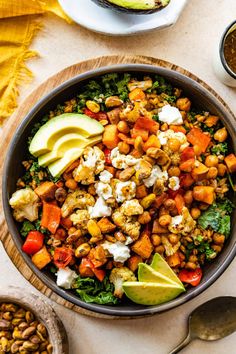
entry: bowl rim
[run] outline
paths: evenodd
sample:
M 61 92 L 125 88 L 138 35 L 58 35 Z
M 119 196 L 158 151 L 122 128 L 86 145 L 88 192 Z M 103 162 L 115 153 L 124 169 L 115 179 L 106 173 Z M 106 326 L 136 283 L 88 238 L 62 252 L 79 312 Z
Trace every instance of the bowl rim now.
M 236 239 L 222 262 L 218 264 L 215 273 L 189 292 L 184 293 L 182 296 L 163 304 L 136 309 L 131 310 L 127 309 L 118 309 L 114 306 L 103 307 L 103 305 L 86 303 L 79 299 L 76 295 L 57 286 L 55 281 L 53 281 L 33 264 L 30 258 L 21 249 L 21 238 L 17 229 L 9 204 L 9 197 L 7 191 L 7 178 L 10 174 L 12 161 L 12 151 L 17 146 L 22 130 L 32 123 L 36 114 L 58 94 L 63 92 L 71 86 L 92 78 L 96 78 L 102 75 L 113 72 L 140 72 L 152 74 L 157 74 L 161 76 L 172 76 L 168 80 L 175 79 L 180 83 L 184 81 L 191 86 L 194 91 L 207 96 L 210 101 L 216 105 L 218 109 L 222 114 L 223 120 L 227 125 L 230 135 L 235 131 L 235 120 L 233 116 L 213 94 L 193 79 L 186 76 L 174 70 L 165 68 L 159 66 L 144 64 L 116 64 L 84 72 L 62 83 L 44 96 L 33 106 L 25 117 L 20 123 L 14 134 L 8 147 L 3 169 L 2 185 L 3 207 L 5 217 L 9 231 L 16 247 L 28 266 L 45 285 L 58 295 L 73 304 L 90 311 L 114 317 L 127 317 L 131 318 L 149 316 L 158 313 L 166 311 L 181 305 L 199 295 L 217 280 L 228 267 L 236 255 Z M 236 141 L 234 144 L 234 151 L 236 146 Z

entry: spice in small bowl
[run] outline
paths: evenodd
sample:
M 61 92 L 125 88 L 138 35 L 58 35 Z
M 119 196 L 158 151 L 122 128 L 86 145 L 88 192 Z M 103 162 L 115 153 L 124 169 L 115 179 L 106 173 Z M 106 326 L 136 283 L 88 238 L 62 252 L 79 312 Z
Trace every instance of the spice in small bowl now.
M 214 69 L 217 76 L 223 83 L 227 85 L 232 87 L 236 87 L 236 20 L 228 26 L 224 32 L 220 42 L 220 44 L 214 57 Z

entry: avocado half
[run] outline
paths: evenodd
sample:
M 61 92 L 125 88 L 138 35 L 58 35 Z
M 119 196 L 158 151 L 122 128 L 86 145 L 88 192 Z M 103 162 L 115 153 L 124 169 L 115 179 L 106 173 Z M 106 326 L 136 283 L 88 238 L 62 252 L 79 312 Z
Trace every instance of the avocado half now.
M 95 3 L 102 7 L 115 10 L 119 12 L 121 12 L 129 14 L 151 14 L 161 10 L 169 4 L 170 0 L 91 0 Z

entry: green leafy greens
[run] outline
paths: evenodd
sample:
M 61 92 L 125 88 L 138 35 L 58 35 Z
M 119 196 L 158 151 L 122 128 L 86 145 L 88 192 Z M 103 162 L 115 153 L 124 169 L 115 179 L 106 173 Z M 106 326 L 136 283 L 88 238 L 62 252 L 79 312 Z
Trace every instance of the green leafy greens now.
M 216 145 L 214 145 L 211 149 L 211 153 L 217 155 L 226 155 L 226 154 L 228 151 L 228 146 L 227 142 L 223 142 L 225 143 L 220 143 Z
M 116 304 L 120 301 L 113 295 L 114 287 L 109 281 L 108 277 L 106 276 L 102 282 L 101 282 L 95 278 L 83 278 L 79 276 L 76 280 L 76 282 L 74 286 L 76 289 L 77 294 L 78 294 L 82 301 L 84 301 L 88 303 L 107 304 Z
M 215 231 L 220 233 L 226 236 L 227 238 L 230 234 L 230 214 L 231 214 L 234 207 L 233 203 L 228 199 L 224 198 L 211 206 L 205 211 L 201 215 L 198 220 L 198 224 L 204 229 L 206 229 L 210 227 Z

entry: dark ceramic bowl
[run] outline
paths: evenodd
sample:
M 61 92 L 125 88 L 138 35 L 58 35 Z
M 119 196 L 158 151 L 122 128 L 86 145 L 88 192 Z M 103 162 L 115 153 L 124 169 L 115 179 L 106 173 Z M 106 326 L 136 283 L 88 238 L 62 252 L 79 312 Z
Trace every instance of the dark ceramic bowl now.
M 191 79 L 177 72 L 168 69 L 147 65 L 129 64 L 106 67 L 91 71 L 77 76 L 67 81 L 55 89 L 49 94 L 44 97 L 32 108 L 18 128 L 13 137 L 7 155 L 3 175 L 3 203 L 6 220 L 11 234 L 16 246 L 27 264 L 38 277 L 50 288 L 56 293 L 71 302 L 85 309 L 95 312 L 113 316 L 141 316 L 150 315 L 171 309 L 182 304 L 198 295 L 210 286 L 224 271 L 229 265 L 233 259 L 236 253 L 236 234 L 235 225 L 232 225 L 232 230 L 231 237 L 228 239 L 222 252 L 212 263 L 207 265 L 204 270 L 204 275 L 200 285 L 195 288 L 191 288 L 185 293 L 170 302 L 157 306 L 144 306 L 135 304 L 128 301 L 118 306 L 109 306 L 85 303 L 78 298 L 73 291 L 66 291 L 60 288 L 56 285 L 55 278 L 49 271 L 41 271 L 35 267 L 30 258 L 21 249 L 23 241 L 19 233 L 19 224 L 14 221 L 9 203 L 9 198 L 15 190 L 17 180 L 23 173 L 21 161 L 26 158 L 27 148 L 27 139 L 34 124 L 39 121 L 47 113 L 55 108 L 57 104 L 67 101 L 74 96 L 79 88 L 90 79 L 95 79 L 104 74 L 114 72 L 124 72 L 149 74 L 157 74 L 162 76 L 168 80 L 174 85 L 183 89 L 187 96 L 192 100 L 194 105 L 219 116 L 227 128 L 232 139 L 232 144 L 231 149 L 236 151 L 236 131 L 234 119 L 219 101 L 210 93 L 199 84 Z
M 146 14 L 152 14 L 161 10 L 167 6 L 161 6 L 161 7 L 150 10 L 138 10 L 130 9 L 120 6 L 113 4 L 106 0 L 92 0 L 93 2 L 102 7 L 105 8 L 113 10 L 117 12 L 129 14 L 137 14 L 141 15 Z

